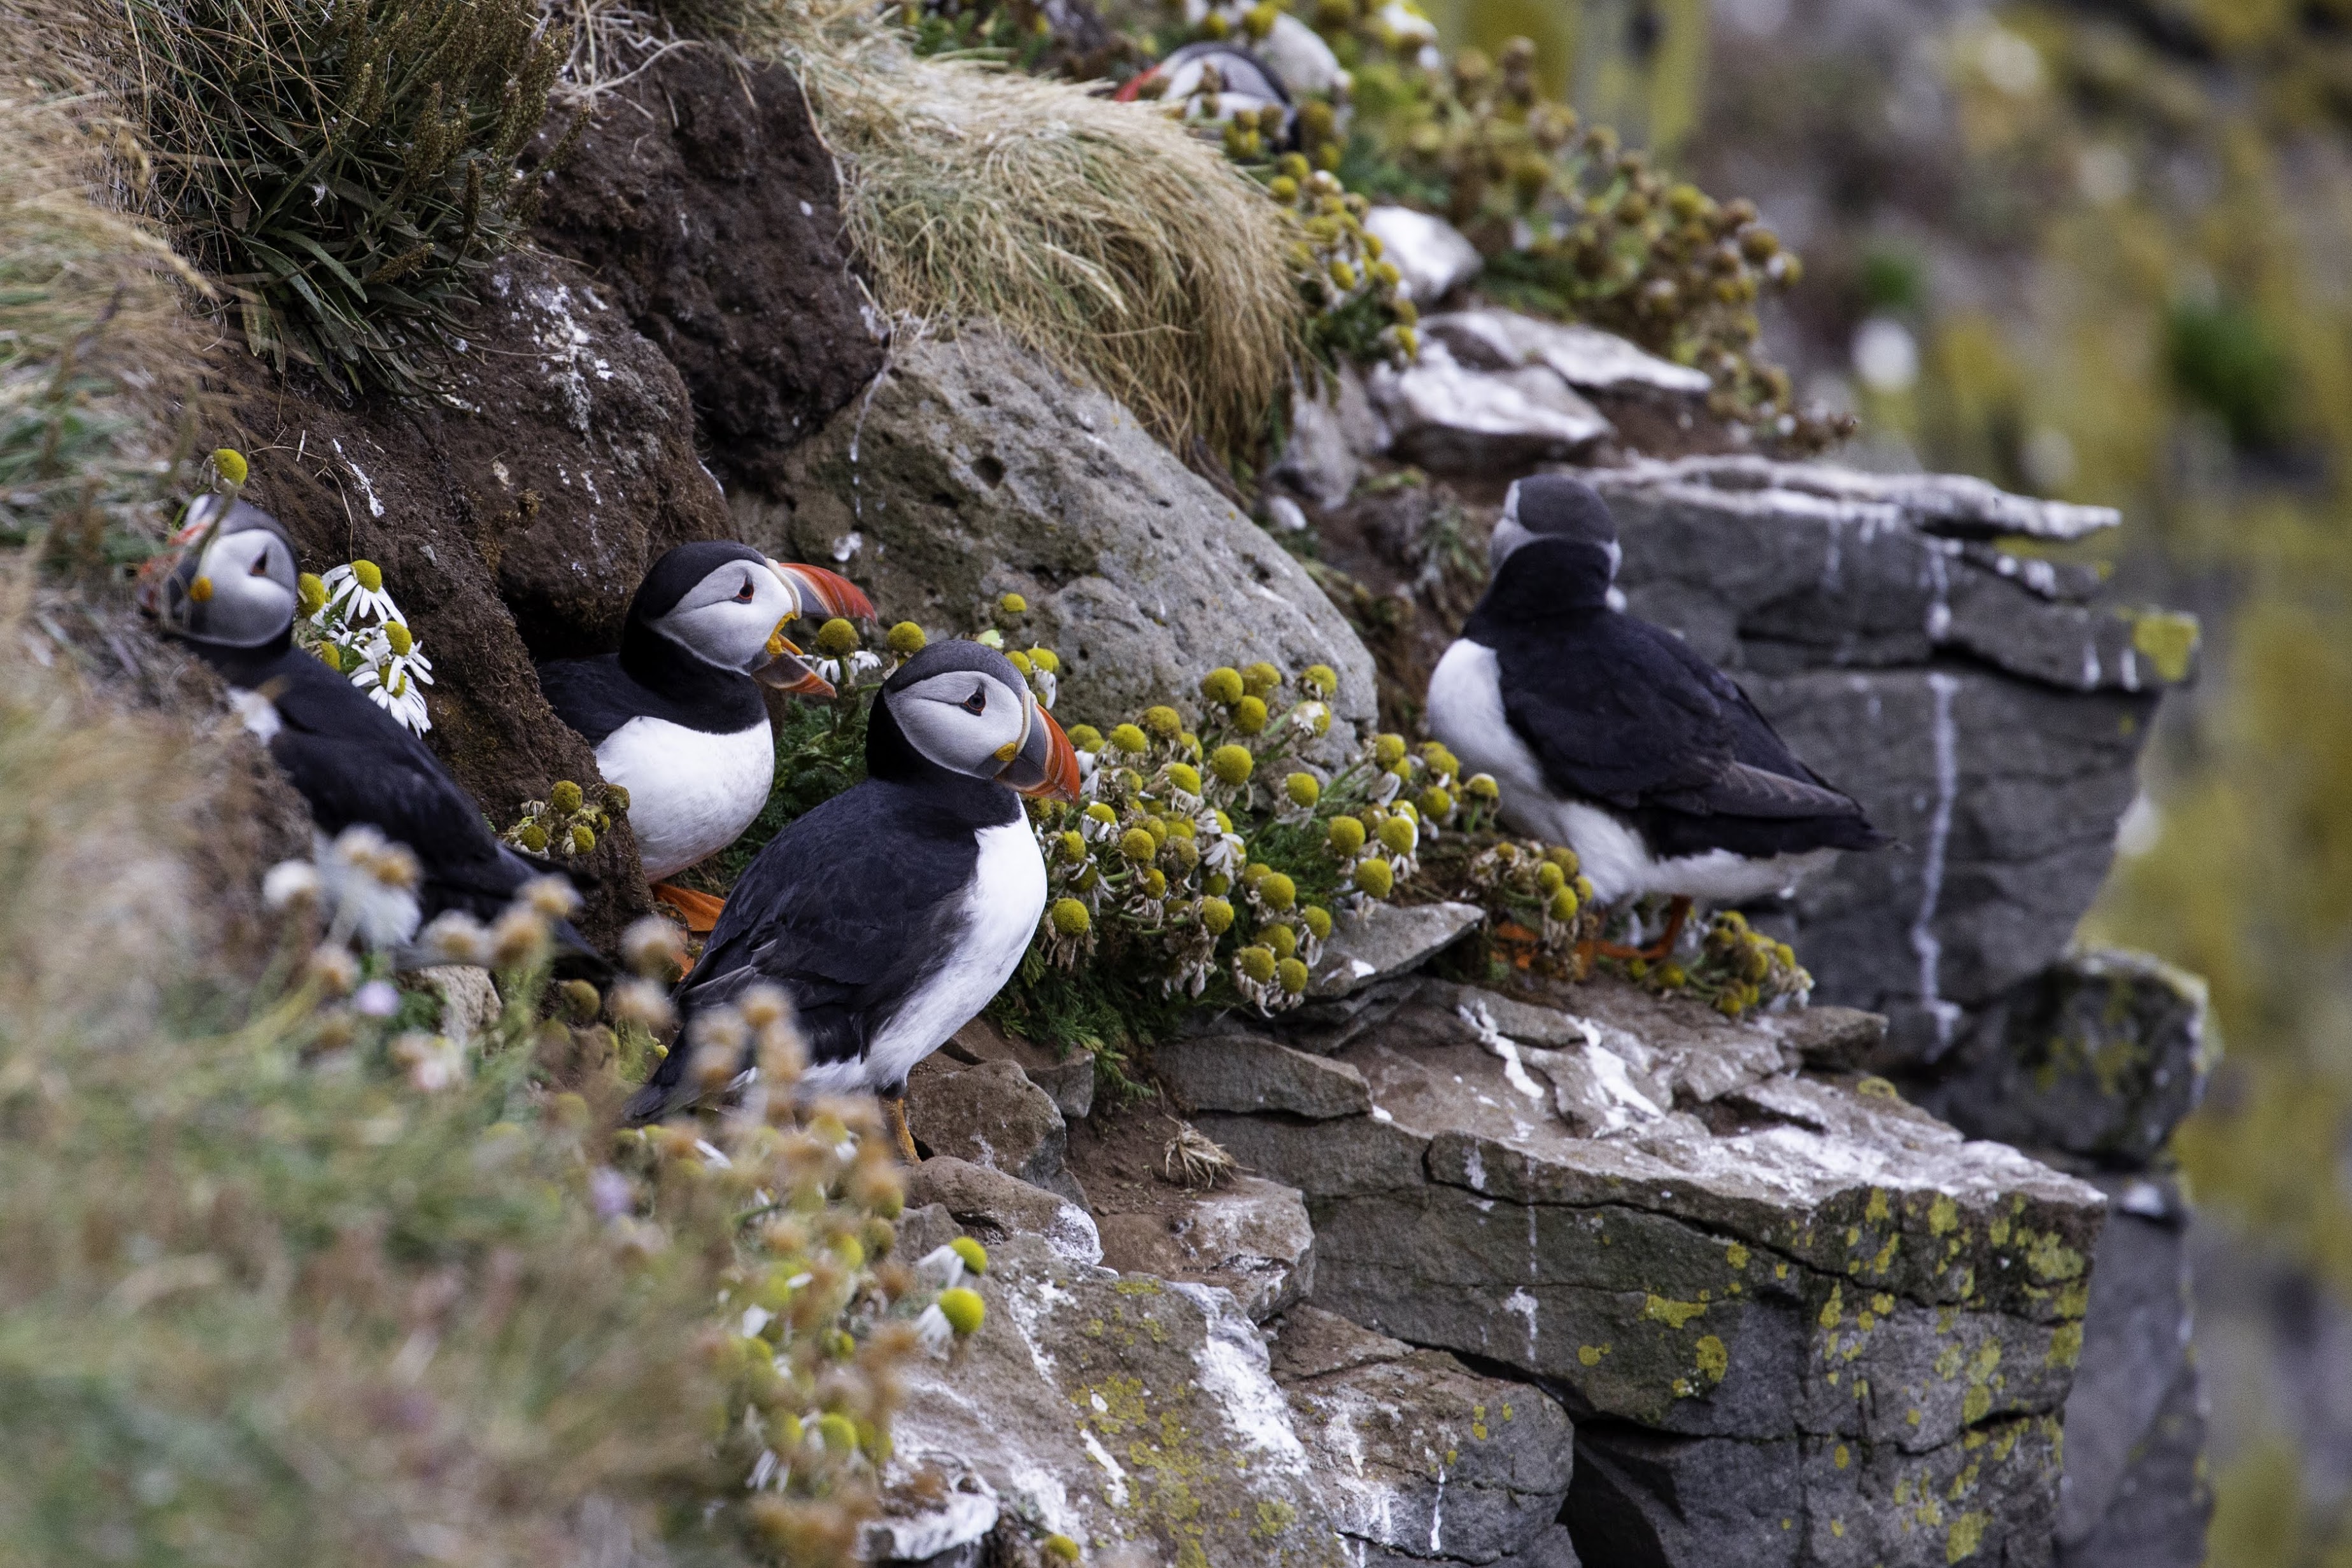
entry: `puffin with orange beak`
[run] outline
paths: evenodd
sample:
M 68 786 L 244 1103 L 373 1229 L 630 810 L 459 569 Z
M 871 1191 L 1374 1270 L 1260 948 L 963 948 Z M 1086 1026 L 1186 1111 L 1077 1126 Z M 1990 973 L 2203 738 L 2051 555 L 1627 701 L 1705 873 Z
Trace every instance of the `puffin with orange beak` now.
M 593 658 L 550 661 L 538 666 L 541 688 L 559 716 L 593 745 L 603 778 L 629 790 L 629 817 L 646 877 L 656 883 L 735 841 L 769 801 L 776 755 L 762 685 L 799 695 L 831 696 L 834 691 L 781 635 L 783 624 L 806 613 L 872 620 L 875 607 L 852 582 L 822 568 L 774 561 L 741 543 L 698 542 L 673 549 L 657 560 L 634 596 L 618 652 Z M 656 885 L 657 895 L 680 908 L 698 929 L 709 929 L 719 904 L 704 894 Z
M 904 1155 L 917 1158 L 902 1110 L 908 1071 L 983 1009 L 1015 971 L 1046 904 L 1047 872 L 1021 797 L 1075 798 L 1081 781 L 1075 749 L 1004 654 L 972 641 L 935 643 L 908 660 L 882 686 L 869 716 L 866 780 L 796 820 L 764 848 L 736 885 L 700 957 L 674 997 L 683 1027 L 677 1045 L 628 1107 L 633 1120 L 650 1121 L 740 1075 L 748 1060 L 694 1063 L 697 1015 L 738 1001 L 755 985 L 776 986 L 791 998 L 809 1056 L 802 1093 L 877 1092 Z

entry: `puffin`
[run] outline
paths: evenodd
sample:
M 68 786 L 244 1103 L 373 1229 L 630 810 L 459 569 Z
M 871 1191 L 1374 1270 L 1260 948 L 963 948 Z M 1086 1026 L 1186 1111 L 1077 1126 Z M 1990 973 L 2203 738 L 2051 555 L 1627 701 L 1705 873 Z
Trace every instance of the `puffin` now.
M 603 779 L 629 791 L 629 819 L 647 880 L 656 883 L 732 843 L 769 802 L 776 753 L 761 685 L 795 695 L 830 696 L 834 687 L 803 664 L 780 630 L 784 623 L 817 609 L 831 616 L 873 619 L 875 606 L 846 579 L 821 568 L 775 561 L 740 542 L 697 542 L 672 549 L 655 562 L 632 598 L 619 651 L 596 657 L 547 661 L 537 666 L 541 689 L 556 714 L 593 746 Z M 688 890 L 656 885 L 656 892 L 703 931 L 714 923 L 719 902 Z
M 1082 778 L 1070 741 L 1003 653 L 971 641 L 941 641 L 915 654 L 884 683 L 870 711 L 865 780 L 797 819 L 765 846 L 738 882 L 698 960 L 673 995 L 682 1026 L 678 1042 L 626 1108 L 631 1120 L 652 1121 L 694 1098 L 688 1041 L 698 1014 L 739 1001 L 752 986 L 772 985 L 790 996 L 808 1052 L 804 1093 L 876 1092 L 908 1163 L 918 1160 L 903 1110 L 908 1071 L 983 1009 L 1017 968 L 1046 906 L 1046 869 L 1022 797 L 1076 798 Z
M 1243 109 L 1261 117 L 1267 109 L 1278 111 L 1281 131 L 1271 140 L 1286 146 L 1297 121 L 1292 98 L 1280 76 L 1265 59 L 1237 43 L 1206 40 L 1185 45 L 1121 86 L 1114 95 L 1115 101 L 1136 101 L 1147 92 L 1168 102 L 1181 102 L 1206 89 L 1213 93 L 1210 110 L 1216 120 L 1228 120 Z M 1213 89 L 1209 78 L 1213 71 L 1215 79 Z
M 176 564 L 149 585 L 146 597 L 164 630 L 185 643 L 225 680 L 236 712 L 307 802 L 322 842 L 355 825 L 372 826 L 415 854 L 421 874 L 414 905 L 373 921 L 359 934 L 370 946 L 392 951 L 399 962 L 423 958 L 408 946 L 420 925 L 450 909 L 487 921 L 497 918 L 536 877 L 561 873 L 552 864 L 519 852 L 497 839 L 478 805 L 424 742 L 342 675 L 292 643 L 299 600 L 296 558 L 290 539 L 276 517 L 240 499 L 208 494 L 193 503 L 180 538 L 187 544 Z M 566 921 L 558 928 L 559 969 L 593 979 L 610 968 Z
M 1859 804 L 1798 759 L 1738 685 L 1665 630 L 1627 612 L 1614 578 L 1623 557 L 1614 520 L 1603 498 L 1584 482 L 1547 474 L 1514 483 L 1490 543 L 1490 585 L 1433 672 L 1425 703 L 1429 730 L 1472 770 L 1490 773 L 1503 787 L 1502 819 L 1516 830 L 1573 848 L 1602 905 L 1649 894 L 1671 897 L 1664 938 L 1649 949 L 1602 950 L 1655 959 L 1670 952 L 1695 900 L 1734 904 L 1785 892 L 1843 851 L 1875 849 L 1886 842 Z

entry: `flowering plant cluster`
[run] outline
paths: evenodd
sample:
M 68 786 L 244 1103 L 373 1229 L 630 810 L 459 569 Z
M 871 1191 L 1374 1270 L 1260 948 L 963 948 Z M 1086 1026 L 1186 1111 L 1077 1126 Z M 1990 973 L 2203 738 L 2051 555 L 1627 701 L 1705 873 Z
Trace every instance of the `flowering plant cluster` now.
M 731 1006 L 700 1015 L 674 1049 L 692 1051 L 691 1075 L 708 1089 L 720 1088 L 749 1057 L 758 1067 L 730 1107 L 711 1116 L 617 1133 L 614 1163 L 600 1201 L 644 1224 L 709 1203 L 732 1215 L 738 1239 L 735 1260 L 723 1271 L 708 1354 L 727 1383 L 726 1442 L 754 1531 L 793 1563 L 838 1545 L 830 1531 L 869 1505 L 892 1449 L 887 1426 L 897 1395 L 896 1369 L 918 1355 L 951 1356 L 983 1323 L 986 1305 L 972 1283 L 988 1270 L 986 1250 L 963 1237 L 910 1262 L 897 1256 L 896 1220 L 904 1207 L 902 1174 L 871 1097 L 797 1094 L 806 1053 L 782 992 L 761 986 Z M 657 918 L 642 921 L 624 937 L 624 955 L 638 976 L 615 990 L 612 1010 L 625 1030 L 646 1040 L 673 1022 L 666 987 L 683 961 L 674 927 Z
M 594 1216 L 624 1266 L 657 1268 L 678 1244 L 723 1246 L 697 1353 L 724 1405 L 709 1430 L 710 1518 L 786 1562 L 848 1561 L 857 1524 L 874 1511 L 901 1365 L 918 1355 L 952 1356 L 984 1321 L 985 1250 L 963 1238 L 910 1262 L 896 1255 L 903 1177 L 871 1098 L 802 1097 L 793 1092 L 806 1054 L 782 992 L 762 988 L 700 1019 L 676 1049 L 692 1050 L 694 1076 L 709 1086 L 733 1077 L 747 1057 L 759 1066 L 747 1091 L 720 1111 L 645 1129 L 616 1125 L 627 1085 L 663 1053 L 654 1039 L 675 1024 L 667 992 L 684 960 L 674 926 L 653 917 L 625 933 L 621 952 L 633 975 L 605 995 L 585 981 L 549 982 L 557 922 L 575 912 L 577 895 L 557 876 L 537 880 L 492 924 L 445 913 L 416 936 L 425 957 L 491 969 L 503 1002 L 489 1029 L 435 1028 L 430 997 L 398 991 L 380 956 L 354 956 L 379 903 L 415 887 L 414 857 L 355 829 L 312 862 L 289 862 L 270 873 L 268 901 L 300 923 L 296 1005 L 306 1010 L 306 1051 L 315 1061 L 347 1051 L 444 1103 L 488 1092 L 575 1124 L 582 1135 L 567 1186 Z
M 585 856 L 594 852 L 600 835 L 608 831 L 614 817 L 627 814 L 630 795 L 625 787 L 601 782 L 585 789 L 572 780 L 559 780 L 551 787 L 547 800 L 523 801 L 519 820 L 501 835 L 502 841 L 529 853 L 562 860 Z
M 1652 991 L 1688 996 L 1735 1019 L 1760 1009 L 1790 1003 L 1801 1005 L 1810 995 L 1813 978 L 1799 963 L 1791 947 L 1754 930 L 1738 911 L 1717 911 L 1695 948 L 1654 964 L 1638 957 L 1622 962 L 1625 976 Z
M 420 736 L 431 728 L 423 686 L 433 684 L 432 666 L 384 584 L 382 570 L 371 560 L 359 559 L 334 568 L 322 577 L 305 572 L 299 577 L 295 638 L 299 644 L 351 680 L 402 724 Z

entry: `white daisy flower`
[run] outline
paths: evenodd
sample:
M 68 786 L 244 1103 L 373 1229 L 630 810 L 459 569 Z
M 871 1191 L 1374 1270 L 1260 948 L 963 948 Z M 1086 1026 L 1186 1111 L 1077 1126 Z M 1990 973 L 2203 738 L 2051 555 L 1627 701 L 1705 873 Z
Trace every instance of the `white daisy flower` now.
M 362 825 L 350 828 L 330 842 L 320 836 L 315 862 L 327 905 L 333 912 L 329 940 L 336 944 L 353 936 L 372 948 L 387 949 L 405 943 L 415 935 L 422 917 L 416 889 L 420 875 L 415 856 L 403 846 L 391 843 L 373 828 Z
M 321 580 L 328 595 L 325 604 L 312 616 L 313 622 L 323 626 L 337 621 L 349 624 L 366 622 L 405 625 L 405 619 L 388 592 L 384 591 L 382 570 L 371 561 L 361 559 L 331 570 Z
M 423 685 L 433 684 L 430 663 L 404 624 L 372 629 L 360 641 L 359 651 L 365 663 L 351 675 L 352 682 L 404 725 L 420 736 L 431 728 Z
M 945 1355 L 951 1348 L 954 1337 L 952 1327 L 941 1309 L 935 1303 L 926 1309 L 915 1321 L 914 1329 L 925 1352 L 934 1356 Z

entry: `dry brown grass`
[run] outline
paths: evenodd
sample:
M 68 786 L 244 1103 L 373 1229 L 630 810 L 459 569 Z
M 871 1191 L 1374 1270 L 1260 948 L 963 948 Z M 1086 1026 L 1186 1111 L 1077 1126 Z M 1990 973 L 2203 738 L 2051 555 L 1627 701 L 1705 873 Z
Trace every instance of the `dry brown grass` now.
M 1221 455 L 1246 453 L 1264 432 L 1298 351 L 1301 309 L 1286 256 L 1291 238 L 1276 208 L 1213 147 L 1149 109 L 1114 103 L 1076 86 L 998 71 L 975 63 L 919 59 L 864 0 L 715 0 L 672 12 L 681 25 L 729 36 L 746 55 L 784 59 L 801 78 L 843 172 L 848 229 L 887 311 L 936 331 L 982 318 L 1066 370 L 1089 377 L 1129 406 L 1160 439 L 1185 452 L 1195 436 Z
M 30 7 L 21 0 L 0 0 L 0 165 L 9 172 L 0 189 L 0 538 L 45 535 L 51 551 L 98 566 L 127 558 L 163 528 L 158 479 L 184 438 L 183 404 L 200 371 L 205 338 L 183 308 L 205 286 L 134 210 L 149 161 L 107 91 L 106 26 L 121 30 L 121 14 L 74 5 Z

